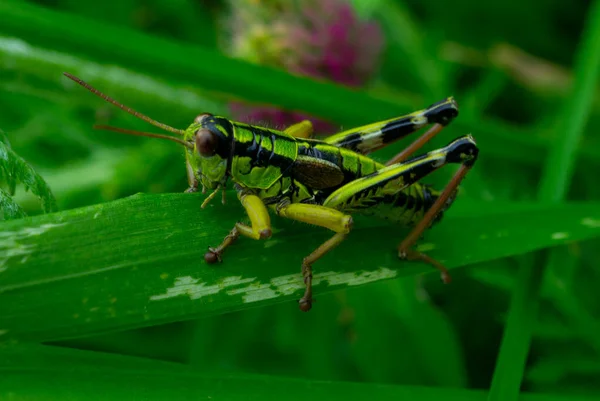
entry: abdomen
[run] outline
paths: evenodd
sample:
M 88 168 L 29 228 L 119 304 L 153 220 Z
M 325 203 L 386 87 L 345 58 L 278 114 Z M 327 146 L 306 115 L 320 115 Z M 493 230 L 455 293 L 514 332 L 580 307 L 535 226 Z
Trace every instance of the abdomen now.
M 415 183 L 407 188 L 392 195 L 378 195 L 374 194 L 369 198 L 364 198 L 357 202 L 350 202 L 337 208 L 345 213 L 366 215 L 391 222 L 395 224 L 407 226 L 412 226 L 418 223 L 439 197 L 440 192 L 426 185 Z M 454 199 L 453 195 L 434 220 L 435 223 L 441 220 L 444 211 L 450 206 Z

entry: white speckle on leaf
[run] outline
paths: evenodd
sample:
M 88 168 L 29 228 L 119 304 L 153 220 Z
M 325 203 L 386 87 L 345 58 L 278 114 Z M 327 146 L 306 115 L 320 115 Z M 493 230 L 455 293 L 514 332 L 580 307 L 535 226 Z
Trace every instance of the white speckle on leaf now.
M 256 281 L 245 287 L 227 291 L 227 295 L 242 295 L 242 299 L 244 303 L 250 303 L 292 294 L 303 291 L 305 287 L 301 274 L 294 274 L 273 278 L 267 285 Z M 385 268 L 381 268 L 375 271 L 352 272 L 344 273 L 328 272 L 318 273 L 313 275 L 313 288 L 327 281 L 328 286 L 339 286 L 346 285 L 350 286 L 361 285 L 370 282 L 395 277 L 398 272 Z
M 304 288 L 303 280 L 300 274 L 294 274 L 290 275 L 282 276 L 274 278 L 269 282 L 273 285 L 281 295 L 290 295 Z M 327 273 L 322 273 L 313 275 L 313 284 L 318 280 L 320 283 L 320 276 Z
M 101 217 L 101 211 L 99 211 L 95 213 L 93 217 L 93 219 L 97 219 L 100 215 Z
M 600 228 L 600 220 L 590 217 L 586 217 L 581 220 L 581 224 L 587 226 L 591 228 Z
M 248 287 L 232 290 L 227 291 L 227 295 L 235 295 L 242 294 L 243 302 L 246 303 L 250 303 L 259 301 L 267 299 L 275 298 L 282 295 L 272 288 L 271 284 L 267 284 L 251 283 Z
M 235 286 L 253 282 L 256 278 L 248 278 L 244 279 L 240 276 L 226 277 L 222 281 L 215 284 L 209 285 L 203 282 L 199 282 L 199 279 L 195 279 L 190 276 L 176 277 L 175 279 L 173 287 L 167 288 L 166 293 L 154 295 L 150 297 L 150 300 L 160 300 L 184 295 L 188 295 L 192 301 L 193 300 L 206 296 L 215 294 L 227 287 Z
M 150 300 L 155 301 L 184 295 L 193 300 L 209 295 L 213 295 L 225 290 L 228 296 L 241 295 L 243 303 L 251 303 L 293 294 L 305 289 L 301 273 L 272 278 L 268 283 L 262 283 L 255 278 L 243 278 L 239 276 L 227 277 L 214 284 L 205 283 L 190 276 L 179 277 L 175 279 L 173 287 L 167 288 L 166 293 L 151 296 Z M 328 272 L 313 274 L 313 286 L 315 287 L 325 282 L 330 286 L 354 286 L 385 279 L 390 279 L 396 277 L 397 271 L 386 268 L 382 268 L 373 271 L 351 272 L 346 273 Z
M 40 235 L 48 231 L 53 228 L 63 226 L 67 223 L 60 223 L 56 224 L 48 223 L 49 224 L 44 224 L 37 227 L 25 227 L 20 230 L 16 231 L 12 231 L 0 232 L 0 239 L 6 238 L 11 239 L 15 239 L 16 236 L 19 239 L 23 239 L 31 236 L 35 236 Z M 0 246 L 2 246 L 2 242 L 0 242 Z
M 7 262 L 14 257 L 21 257 L 21 263 L 27 260 L 28 256 L 33 252 L 37 245 L 35 244 L 22 244 L 21 241 L 33 236 L 38 236 L 48 231 L 53 228 L 65 225 L 67 223 L 53 224 L 49 223 L 36 227 L 26 227 L 16 231 L 8 231 L 0 232 L 0 273 L 8 269 Z
M 4 335 L 9 332 L 7 331 L 9 330 L 4 329 L 0 329 L 0 336 Z
M 552 234 L 551 238 L 555 240 L 560 240 L 565 239 L 569 237 L 569 233 L 565 232 L 556 232 Z
M 228 292 L 229 295 L 233 295 L 242 294 L 242 299 L 244 303 L 248 303 L 260 301 L 286 295 L 290 295 L 302 290 L 304 290 L 305 286 L 301 274 L 294 274 L 277 277 L 270 280 L 269 284 L 262 284 L 259 282 L 253 283 L 249 286 Z M 324 280 L 336 275 L 338 273 L 332 272 L 313 274 L 313 286 L 317 286 Z
M 35 245 L 29 244 L 26 245 L 18 243 L 16 238 L 6 241 L 0 241 L 0 273 L 8 269 L 7 263 L 11 258 L 16 257 L 22 257 L 21 260 L 31 254 L 35 248 Z

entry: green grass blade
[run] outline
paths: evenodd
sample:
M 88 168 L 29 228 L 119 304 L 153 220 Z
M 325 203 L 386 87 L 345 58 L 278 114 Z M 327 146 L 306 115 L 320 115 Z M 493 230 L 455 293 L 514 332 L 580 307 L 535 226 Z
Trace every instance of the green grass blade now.
M 171 82 L 193 82 L 196 87 L 222 94 L 223 98 L 248 98 L 260 102 L 275 104 L 290 110 L 302 110 L 346 124 L 353 125 L 396 114 L 398 110 L 394 104 L 366 96 L 357 91 L 337 85 L 294 76 L 280 70 L 252 64 L 224 56 L 216 51 L 188 44 L 177 43 L 124 28 L 114 26 L 22 2 L 4 1 L 0 5 L 0 33 L 16 36 L 39 46 L 47 46 L 59 51 L 71 52 L 82 57 L 81 51 L 86 51 L 85 56 L 91 60 L 107 60 L 153 76 L 168 77 Z
M 304 401 L 308 399 L 345 401 L 354 399 L 409 400 L 481 401 L 485 399 L 485 391 L 445 388 L 389 385 L 332 381 L 314 381 L 301 379 L 238 373 L 223 375 L 199 373 L 192 368 L 173 363 L 102 353 L 35 345 L 0 349 L 0 394 L 11 394 L 11 399 L 59 400 L 104 400 L 108 398 L 144 400 L 182 400 L 199 399 L 246 400 L 250 399 Z M 561 396 L 546 394 L 522 394 L 521 401 L 591 401 L 593 397 Z
M 539 198 L 545 201 L 561 202 L 566 195 L 572 176 L 576 160 L 576 153 L 577 147 L 583 135 L 585 126 L 591 113 L 600 74 L 600 0 L 591 3 L 588 13 L 588 18 L 581 45 L 576 58 L 574 67 L 575 77 L 572 93 L 562 113 L 562 119 L 559 123 L 557 139 L 549 154 L 540 186 Z
M 206 265 L 202 258 L 208 247 L 218 244 L 244 211 L 233 201 L 224 206 L 214 203 L 206 210 L 200 210 L 201 196 L 196 194 L 166 194 L 162 195 L 139 195 L 110 203 L 2 223 L 0 231 L 0 329 L 2 340 L 53 340 L 181 320 L 286 301 L 296 301 L 304 290 L 299 272 L 302 258 L 331 235 L 324 230 L 274 218 L 274 237 L 265 243 L 241 238 L 227 253 L 221 265 Z M 505 208 L 471 204 L 471 214 L 456 213 L 431 230 L 421 248 L 451 268 L 522 253 L 600 235 L 600 203 L 547 206 L 515 205 Z M 402 235 L 395 226 L 384 226 L 358 216 L 352 236 L 315 266 L 315 294 L 377 281 L 432 271 L 430 267 L 413 263 L 400 263 L 394 250 Z M 298 313 L 297 306 L 290 302 L 290 313 Z M 461 227 L 462 236 L 456 237 L 456 227 Z
M 504 333 L 489 395 L 488 400 L 518 400 L 528 354 L 531 340 L 531 336 L 537 318 L 538 304 L 538 294 L 546 258 L 545 254 L 537 254 L 532 265 L 527 265 L 530 261 L 520 264 L 515 286 L 512 296 Z
M 17 72 L 21 77 L 31 75 L 39 79 L 69 88 L 70 95 L 63 100 L 57 91 L 45 97 L 56 103 L 62 100 L 65 103 L 103 105 L 95 96 L 85 96 L 86 92 L 80 87 L 63 76 L 63 72 L 67 71 L 84 79 L 119 101 L 127 104 L 135 99 L 137 107 L 171 109 L 173 114 L 186 112 L 188 116 L 201 110 L 209 110 L 213 113 L 225 113 L 226 109 L 221 103 L 208 99 L 206 94 L 189 86 L 169 84 L 158 78 L 132 71 L 120 66 L 106 65 L 68 54 L 32 45 L 18 38 L 0 36 L 0 66 Z M 40 97 L 35 91 L 28 94 Z M 10 87 L 6 89 L 15 91 L 19 89 Z M 4 57 L 7 61 L 2 65 L 1 61 Z
M 552 149 L 546 165 L 538 195 L 542 201 L 559 202 L 565 197 L 575 163 L 576 157 L 575 151 L 591 109 L 600 70 L 600 1 L 596 0 L 591 4 L 582 42 L 575 63 L 575 79 L 573 93 L 565 107 L 562 121 L 558 125 L 561 134 Z M 538 293 L 543 277 L 543 270 L 547 263 L 556 260 L 554 255 L 539 254 L 534 265 L 523 267 L 512 299 L 504 335 L 488 400 L 518 400 L 530 345 L 532 332 L 537 316 Z

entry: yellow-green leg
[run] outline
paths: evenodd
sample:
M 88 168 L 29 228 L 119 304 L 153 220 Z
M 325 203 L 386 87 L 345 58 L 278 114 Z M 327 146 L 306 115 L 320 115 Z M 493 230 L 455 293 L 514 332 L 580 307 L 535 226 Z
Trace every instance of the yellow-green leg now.
M 297 138 L 305 138 L 303 139 L 311 138 L 314 132 L 313 124 L 308 120 L 304 120 L 304 121 L 294 124 L 285 129 L 284 132 L 288 134 Z
M 190 193 L 197 192 L 199 183 L 198 182 L 196 178 L 193 170 L 190 163 L 186 159 L 186 167 L 188 182 L 189 186 L 185 193 Z
M 278 206 L 277 210 L 277 214 L 283 217 L 327 228 L 337 233 L 302 260 L 302 274 L 306 288 L 304 295 L 299 301 L 299 306 L 301 310 L 306 312 L 310 310 L 312 306 L 312 264 L 338 245 L 346 238 L 351 229 L 353 222 L 351 216 L 345 214 L 337 210 L 318 205 L 304 204 L 286 204 Z
M 220 262 L 222 254 L 226 248 L 234 242 L 241 235 L 257 240 L 270 238 L 272 233 L 269 214 L 266 207 L 262 201 L 258 196 L 247 190 L 242 189 L 238 191 L 238 197 L 250 220 L 251 226 L 246 225 L 238 222 L 220 245 L 215 248 L 210 247 L 208 252 L 205 255 L 205 261 L 208 263 Z

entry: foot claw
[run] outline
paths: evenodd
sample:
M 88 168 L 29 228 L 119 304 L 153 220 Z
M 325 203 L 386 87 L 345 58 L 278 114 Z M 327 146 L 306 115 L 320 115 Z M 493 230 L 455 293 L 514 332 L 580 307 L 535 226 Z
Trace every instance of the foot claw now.
M 217 249 L 213 248 L 209 248 L 209 252 L 207 252 L 204 256 L 205 261 L 210 264 L 213 264 L 217 262 L 221 262 L 222 261 L 221 254 Z
M 312 300 L 307 298 L 304 298 L 303 296 L 303 298 L 299 300 L 299 306 L 300 310 L 304 312 L 308 312 L 312 307 Z

